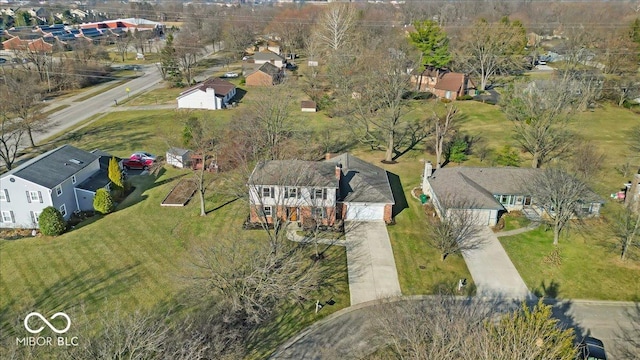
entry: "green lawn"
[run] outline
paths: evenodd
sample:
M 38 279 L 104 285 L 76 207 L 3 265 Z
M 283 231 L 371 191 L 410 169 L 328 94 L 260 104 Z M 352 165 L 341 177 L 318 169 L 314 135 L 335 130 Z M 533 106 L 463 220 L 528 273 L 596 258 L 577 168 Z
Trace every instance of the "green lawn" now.
M 605 226 L 596 221 L 588 223 L 583 231 L 575 231 L 568 237 L 561 239 L 559 245 L 561 260 L 559 267 L 544 260 L 553 250 L 553 232 L 542 227 L 535 230 L 514 236 L 499 239 L 525 282 L 532 291 L 551 297 L 589 299 L 640 301 L 640 265 L 637 260 L 620 261 L 618 253 L 614 243 L 608 239 Z

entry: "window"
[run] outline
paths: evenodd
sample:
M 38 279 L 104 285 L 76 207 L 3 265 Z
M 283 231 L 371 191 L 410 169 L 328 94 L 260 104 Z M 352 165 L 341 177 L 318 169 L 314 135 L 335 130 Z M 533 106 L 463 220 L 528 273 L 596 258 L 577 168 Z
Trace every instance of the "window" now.
M 314 199 L 327 199 L 327 194 L 326 189 L 312 189 L 311 194 L 311 198 Z
M 34 224 L 38 224 L 40 213 L 41 212 L 35 212 L 31 211 L 30 213 L 32 221 Z
M 8 191 L 5 189 L 0 189 L 0 201 L 4 201 L 8 202 Z
M 29 191 L 29 202 L 39 202 L 39 195 L 37 191 Z
M 2 222 L 7 223 L 12 223 L 13 221 L 13 215 L 11 211 L 2 211 Z
M 63 217 L 65 217 L 67 213 L 66 212 L 66 208 L 65 204 L 62 204 L 59 209 L 61 214 L 62 214 Z
M 313 214 L 314 218 L 319 219 L 325 219 L 327 216 L 326 208 L 322 207 L 315 207 L 317 208 L 313 208 Z
M 72 183 L 75 184 L 77 180 L 75 175 L 73 175 L 71 179 L 72 179 Z
M 264 197 L 268 197 L 273 198 L 274 196 L 274 189 L 269 187 L 263 187 L 262 190 L 262 196 Z
M 270 206 L 264 206 L 263 209 L 263 215 L 266 217 L 271 217 L 272 215 L 272 207 Z
M 297 198 L 299 197 L 299 193 L 297 188 L 288 187 L 286 188 L 285 189 L 285 198 Z
M 55 189 L 57 196 L 60 196 L 62 193 L 62 189 L 61 185 L 58 185 Z

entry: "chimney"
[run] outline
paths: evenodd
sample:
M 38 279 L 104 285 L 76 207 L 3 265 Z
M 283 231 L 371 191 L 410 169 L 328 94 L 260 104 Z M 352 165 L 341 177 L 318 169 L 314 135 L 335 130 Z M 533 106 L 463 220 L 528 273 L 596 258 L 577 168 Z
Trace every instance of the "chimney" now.
M 426 161 L 425 164 L 424 174 L 424 178 L 430 178 L 432 175 L 433 171 L 433 167 L 431 162 L 430 161 Z
M 339 180 L 341 179 L 342 171 L 342 164 L 338 163 L 335 168 L 335 175 L 337 180 Z
M 325 153 L 325 160 L 328 160 L 332 158 L 333 156 L 333 154 L 329 152 Z

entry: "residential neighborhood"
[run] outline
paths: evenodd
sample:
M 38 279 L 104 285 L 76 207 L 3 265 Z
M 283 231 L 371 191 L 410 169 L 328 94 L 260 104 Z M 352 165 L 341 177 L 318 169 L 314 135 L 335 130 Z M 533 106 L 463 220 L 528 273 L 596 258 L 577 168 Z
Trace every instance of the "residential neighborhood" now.
M 0 1 L 0 348 L 1 359 L 81 359 L 104 358 L 177 359 L 640 359 L 640 113 L 640 6 L 636 2 L 424 1 L 272 1 L 150 2 L 105 0 L 98 2 L 54 2 Z

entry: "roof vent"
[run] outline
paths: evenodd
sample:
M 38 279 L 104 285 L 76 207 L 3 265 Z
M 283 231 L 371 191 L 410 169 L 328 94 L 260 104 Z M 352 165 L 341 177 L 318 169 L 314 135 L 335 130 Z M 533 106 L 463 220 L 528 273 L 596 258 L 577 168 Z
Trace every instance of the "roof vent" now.
M 68 160 L 72 163 L 76 164 L 77 165 L 81 165 L 83 162 L 74 158 L 75 159 L 72 159 Z

